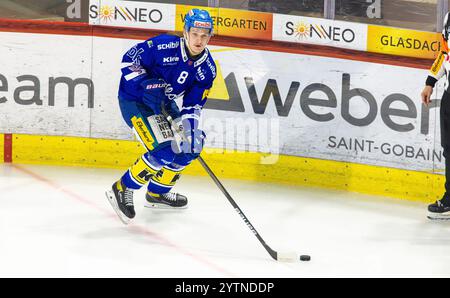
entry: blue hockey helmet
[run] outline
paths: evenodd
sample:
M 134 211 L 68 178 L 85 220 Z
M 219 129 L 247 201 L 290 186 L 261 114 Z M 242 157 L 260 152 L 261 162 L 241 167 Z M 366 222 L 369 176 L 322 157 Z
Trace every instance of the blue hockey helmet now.
M 191 9 L 187 14 L 185 18 L 185 22 L 184 29 L 185 29 L 187 33 L 192 27 L 196 28 L 209 29 L 211 36 L 213 33 L 213 20 L 210 15 L 208 11 L 200 9 Z

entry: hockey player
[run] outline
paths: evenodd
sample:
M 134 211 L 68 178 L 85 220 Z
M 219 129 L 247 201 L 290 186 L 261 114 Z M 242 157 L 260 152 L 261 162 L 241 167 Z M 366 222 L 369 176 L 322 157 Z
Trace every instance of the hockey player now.
M 107 197 L 122 221 L 126 224 L 135 217 L 133 198 L 133 192 L 148 184 L 145 206 L 159 208 L 186 208 L 188 202 L 185 196 L 170 191 L 186 166 L 199 156 L 203 146 L 205 135 L 198 127 L 200 114 L 216 75 L 216 67 L 212 57 L 206 47 L 213 33 L 213 21 L 207 10 L 193 9 L 186 15 L 183 33 L 183 37 L 165 34 L 151 38 L 132 47 L 122 58 L 122 74 L 119 90 L 119 104 L 123 117 L 127 124 L 134 132 L 147 151 L 112 185 L 112 189 L 107 192 Z M 162 107 L 181 125 L 187 141 L 177 145 L 170 125 L 162 114 Z M 178 97 L 183 97 L 180 110 L 175 101 Z
M 448 42 L 450 31 L 450 24 L 449 13 L 447 13 L 444 19 L 444 27 L 442 32 L 443 42 L 443 48 L 434 62 L 430 70 L 430 72 L 426 80 L 426 85 L 421 94 L 422 102 L 427 106 L 431 101 L 431 94 L 436 83 L 445 73 L 446 77 L 444 92 L 441 100 L 440 109 L 440 119 L 441 141 L 441 145 L 443 148 L 443 153 L 445 160 L 445 192 L 442 198 L 434 203 L 428 206 L 428 218 L 433 219 L 450 219 L 450 104 L 449 75 L 450 67 L 448 46 Z

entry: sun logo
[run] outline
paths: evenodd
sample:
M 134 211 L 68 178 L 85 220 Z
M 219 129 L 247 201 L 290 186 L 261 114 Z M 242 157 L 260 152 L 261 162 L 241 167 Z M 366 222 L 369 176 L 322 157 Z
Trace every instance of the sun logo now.
M 298 23 L 295 29 L 295 36 L 301 39 L 308 37 L 310 34 L 310 25 L 308 25 L 302 22 Z
M 100 7 L 100 19 L 103 21 L 112 21 L 114 17 L 114 11 L 113 7 L 107 5 Z

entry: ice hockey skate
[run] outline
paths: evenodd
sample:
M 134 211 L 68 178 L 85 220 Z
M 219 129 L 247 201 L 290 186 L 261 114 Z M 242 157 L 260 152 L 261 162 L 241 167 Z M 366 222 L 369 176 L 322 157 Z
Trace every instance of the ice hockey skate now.
M 441 200 L 438 200 L 434 203 L 429 205 L 428 208 L 428 215 L 427 217 L 432 220 L 450 220 L 450 200 L 448 197 L 444 196 Z
M 133 201 L 133 190 L 127 187 L 119 180 L 112 185 L 112 189 L 106 191 L 106 195 L 113 208 L 119 217 L 121 221 L 125 224 L 129 224 L 130 221 L 135 217 L 135 213 Z
M 187 197 L 177 193 L 170 192 L 162 194 L 157 194 L 147 191 L 146 196 L 145 204 L 144 206 L 148 208 L 163 209 L 187 209 Z

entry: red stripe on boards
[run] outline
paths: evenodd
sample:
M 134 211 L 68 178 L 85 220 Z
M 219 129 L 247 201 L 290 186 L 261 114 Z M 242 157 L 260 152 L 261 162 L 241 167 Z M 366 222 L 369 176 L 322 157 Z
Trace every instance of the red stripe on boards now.
M 7 163 L 11 163 L 12 161 L 12 134 L 4 134 L 4 162 Z
M 210 43 L 212 45 L 258 50 L 279 52 L 345 59 L 348 60 L 360 61 L 422 69 L 429 69 L 433 63 L 434 59 L 406 57 L 361 51 L 318 45 L 275 41 L 261 40 L 221 36 L 214 36 Z M 84 23 L 76 23 L 56 21 L 28 20 L 17 20 L 0 18 L 0 32 L 34 33 L 49 34 L 57 34 L 81 36 L 91 36 L 115 38 L 120 38 L 144 40 L 166 31 L 119 27 L 99 26 L 95 26 Z

